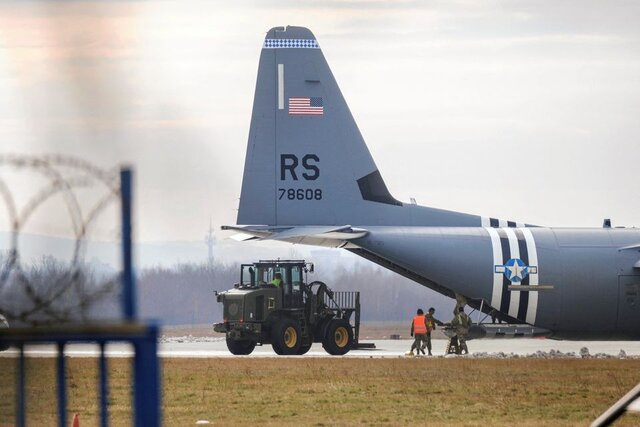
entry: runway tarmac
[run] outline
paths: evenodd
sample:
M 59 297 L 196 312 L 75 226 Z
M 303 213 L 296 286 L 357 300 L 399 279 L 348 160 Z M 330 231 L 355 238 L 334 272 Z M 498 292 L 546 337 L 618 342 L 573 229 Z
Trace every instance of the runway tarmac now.
M 557 357 L 581 357 L 585 354 L 583 348 L 588 349 L 589 357 L 640 357 L 640 341 L 563 341 L 535 338 L 520 338 L 516 339 L 482 339 L 468 342 L 471 353 L 469 357 L 495 358 L 518 357 L 552 358 Z M 229 353 L 223 338 L 200 338 L 187 336 L 181 337 L 163 338 L 159 344 L 159 356 L 165 358 L 258 357 L 282 357 L 275 354 L 270 345 L 258 346 L 250 356 L 234 356 Z M 353 350 L 343 357 L 356 358 L 384 358 L 403 357 L 410 348 L 413 340 L 371 340 L 375 345 L 376 349 Z M 71 357 L 98 357 L 98 345 L 72 344 L 65 349 L 65 355 Z M 53 357 L 57 354 L 53 345 L 28 346 L 25 353 L 31 357 Z M 134 353 L 129 345 L 115 343 L 107 346 L 107 354 L 111 357 L 131 357 Z M 288 356 L 291 357 L 334 357 L 327 354 L 320 344 L 315 344 L 305 356 Z M 433 340 L 433 352 L 436 357 L 443 357 L 446 344 L 446 340 Z M 0 357 L 15 357 L 19 354 L 14 348 L 0 353 Z

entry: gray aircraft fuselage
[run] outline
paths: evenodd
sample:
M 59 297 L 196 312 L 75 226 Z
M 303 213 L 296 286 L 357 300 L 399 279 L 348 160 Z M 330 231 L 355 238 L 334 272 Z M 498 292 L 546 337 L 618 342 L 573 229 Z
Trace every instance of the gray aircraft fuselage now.
M 638 292 L 640 285 L 640 270 L 633 266 L 638 262 L 640 248 L 620 249 L 640 242 L 640 231 L 635 229 L 591 229 L 527 227 L 533 237 L 537 253 L 536 272 L 527 274 L 526 280 L 536 276 L 537 284 L 554 288 L 540 291 L 506 291 L 510 283 L 500 270 L 500 261 L 495 261 L 492 240 L 486 227 L 367 227 L 369 235 L 352 242 L 352 251 L 413 279 L 439 292 L 453 297 L 452 291 L 473 300 L 483 300 L 506 315 L 505 320 L 530 323 L 552 331 L 554 337 L 573 339 L 631 339 L 639 337 L 640 321 L 640 302 Z M 502 257 L 511 259 L 510 241 L 505 231 L 516 233 L 516 229 L 493 228 L 505 236 L 501 240 L 509 254 Z M 535 317 L 530 316 L 535 299 Z M 499 298 L 494 297 L 494 289 L 499 289 Z M 518 259 L 525 258 L 521 250 Z M 527 265 L 532 266 L 529 258 Z

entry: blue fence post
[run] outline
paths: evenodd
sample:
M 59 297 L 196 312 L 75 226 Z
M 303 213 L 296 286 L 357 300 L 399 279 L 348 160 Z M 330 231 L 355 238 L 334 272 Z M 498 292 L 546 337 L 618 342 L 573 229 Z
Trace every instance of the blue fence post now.
M 134 388 L 135 422 L 135 426 L 160 426 L 160 409 L 161 405 L 159 364 L 157 354 L 157 326 L 153 325 L 148 327 L 144 337 L 137 339 L 134 343 L 135 352 L 134 367 Z
M 19 356 L 16 383 L 17 381 L 16 410 L 16 426 L 20 427 L 24 427 L 26 422 L 26 417 L 25 410 L 26 406 L 25 383 L 25 366 L 24 343 L 20 341 L 19 345 Z
M 100 345 L 99 372 L 100 372 L 100 402 L 99 400 L 100 408 L 101 421 L 100 423 L 101 427 L 108 427 L 108 386 L 107 363 L 105 355 L 105 342 L 101 340 Z
M 65 342 L 58 342 L 57 347 L 58 351 L 57 366 L 57 377 L 58 399 L 58 411 L 59 427 L 67 427 L 66 412 L 67 407 L 66 390 L 66 380 L 65 376 L 66 372 L 64 354 Z
M 124 316 L 127 321 L 133 321 L 137 318 L 136 308 L 135 279 L 133 270 L 132 231 L 132 194 L 133 190 L 132 185 L 133 173 L 131 169 L 126 168 L 122 168 L 120 172 L 121 188 L 122 235 L 123 270 L 122 281 L 122 303 Z

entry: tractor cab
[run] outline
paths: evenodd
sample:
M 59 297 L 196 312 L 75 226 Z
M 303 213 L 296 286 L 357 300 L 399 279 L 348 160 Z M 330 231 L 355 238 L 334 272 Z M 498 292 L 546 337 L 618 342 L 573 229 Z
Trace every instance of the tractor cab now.
M 307 273 L 314 271 L 313 263 L 307 263 L 301 260 L 289 260 L 285 261 L 275 260 L 261 260 L 252 264 L 242 264 L 240 281 L 235 287 L 241 289 L 274 288 L 279 288 L 282 292 L 282 300 L 283 308 L 298 308 L 303 306 L 305 300 L 307 277 Z

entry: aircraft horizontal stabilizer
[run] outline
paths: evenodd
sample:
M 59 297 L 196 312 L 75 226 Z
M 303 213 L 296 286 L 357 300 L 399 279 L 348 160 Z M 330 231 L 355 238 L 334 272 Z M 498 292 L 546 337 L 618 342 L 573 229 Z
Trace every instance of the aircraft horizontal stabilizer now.
M 353 227 L 349 225 L 342 226 L 295 226 L 291 227 L 283 226 L 221 226 L 222 230 L 238 231 L 240 233 L 231 237 L 237 240 L 245 241 L 248 240 L 270 240 L 285 241 L 291 243 L 309 244 L 332 247 L 338 247 L 343 246 L 346 242 L 363 237 L 369 232 L 365 229 Z
M 633 250 L 640 250 L 640 242 L 639 244 L 635 244 L 619 248 L 618 251 Z

